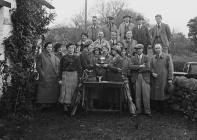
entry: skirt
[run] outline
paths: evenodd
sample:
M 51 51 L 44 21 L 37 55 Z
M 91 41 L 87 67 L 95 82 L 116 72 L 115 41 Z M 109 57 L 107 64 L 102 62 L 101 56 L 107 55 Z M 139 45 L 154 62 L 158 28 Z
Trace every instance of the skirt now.
M 60 93 L 59 102 L 63 104 L 71 104 L 72 102 L 72 98 L 78 85 L 78 73 L 76 71 L 72 72 L 70 72 L 66 71 L 62 73 L 62 82 L 61 89 Z

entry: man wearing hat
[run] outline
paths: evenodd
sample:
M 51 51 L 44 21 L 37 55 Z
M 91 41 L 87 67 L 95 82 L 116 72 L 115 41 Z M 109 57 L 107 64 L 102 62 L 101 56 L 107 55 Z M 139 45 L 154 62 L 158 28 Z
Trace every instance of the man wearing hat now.
M 142 113 L 142 110 L 144 110 L 144 112 L 147 116 L 151 116 L 150 103 L 150 61 L 148 56 L 143 54 L 143 50 L 144 48 L 143 44 L 138 44 L 135 46 L 136 52 L 135 56 L 132 57 L 131 62 L 129 65 L 129 67 L 131 71 L 131 81 L 133 84 L 135 88 L 135 99 L 136 103 L 137 113 L 140 114 Z
M 170 41 L 172 36 L 170 29 L 168 25 L 164 23 L 162 23 L 162 16 L 158 14 L 158 15 L 155 16 L 156 23 L 157 23 L 151 30 L 152 41 L 151 39 L 152 48 L 154 48 L 155 44 L 160 43 L 158 44 L 162 44 L 162 49 L 164 53 L 168 53 Z
M 134 27 L 134 25 L 135 24 L 131 23 L 131 16 L 127 15 L 126 15 L 124 16 L 123 17 L 123 21 L 120 25 L 119 27 L 119 31 L 120 41 L 124 40 L 125 38 L 126 40 L 126 34 L 128 31 L 132 31 Z
M 103 29 L 105 39 L 108 41 L 111 39 L 111 32 L 113 31 L 118 32 L 118 28 L 117 27 L 114 23 L 114 17 L 110 16 L 108 16 L 107 19 L 107 24 L 103 26 L 102 31 Z
M 101 30 L 101 26 L 99 25 L 98 24 L 97 20 L 97 16 L 93 16 L 92 19 L 92 25 L 88 26 L 87 31 L 89 38 L 93 41 L 95 41 L 97 39 L 97 35 L 100 30 Z
M 139 15 L 138 17 L 137 15 L 136 22 L 137 20 L 137 24 L 133 29 L 133 37 L 137 42 L 139 44 L 143 44 L 144 46 L 144 48 L 143 53 L 146 54 L 147 54 L 147 49 L 149 45 L 151 45 L 149 32 L 147 27 L 144 25 L 143 24 L 144 19 L 143 17 Z

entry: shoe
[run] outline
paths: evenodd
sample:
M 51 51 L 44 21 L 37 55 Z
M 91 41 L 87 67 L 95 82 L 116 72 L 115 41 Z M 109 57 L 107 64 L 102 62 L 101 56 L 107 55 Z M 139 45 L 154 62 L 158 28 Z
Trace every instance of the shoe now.
M 148 117 L 152 117 L 152 115 L 153 114 L 149 113 L 144 114 Z
M 64 105 L 64 111 L 67 112 L 68 110 L 68 109 L 67 105 Z
M 137 117 L 137 114 L 130 114 L 131 117 Z

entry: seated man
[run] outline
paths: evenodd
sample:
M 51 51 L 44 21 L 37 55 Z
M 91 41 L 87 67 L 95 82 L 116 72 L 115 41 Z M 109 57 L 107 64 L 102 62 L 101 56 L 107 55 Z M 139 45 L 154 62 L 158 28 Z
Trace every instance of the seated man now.
M 132 31 L 128 31 L 126 34 L 126 39 L 124 40 L 123 41 L 124 46 L 126 50 L 127 55 L 130 57 L 134 55 L 134 48 L 137 43 L 137 41 L 133 39 Z
M 98 32 L 97 40 L 92 44 L 94 48 L 96 46 L 97 46 L 101 49 L 103 46 L 107 46 L 109 51 L 110 52 L 111 52 L 111 48 L 109 43 L 104 37 L 104 33 L 101 31 Z
M 117 45 L 118 41 L 119 41 L 118 38 L 117 31 L 112 31 L 111 34 L 111 40 L 110 38 L 109 43 L 111 48 L 116 45 Z

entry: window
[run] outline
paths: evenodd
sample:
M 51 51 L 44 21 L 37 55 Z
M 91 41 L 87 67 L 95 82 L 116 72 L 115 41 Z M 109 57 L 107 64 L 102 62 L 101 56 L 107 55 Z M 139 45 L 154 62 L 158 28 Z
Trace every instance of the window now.
M 197 64 L 191 64 L 190 74 L 197 74 Z
M 183 72 L 188 73 L 189 65 L 190 64 L 185 64 L 183 70 Z

